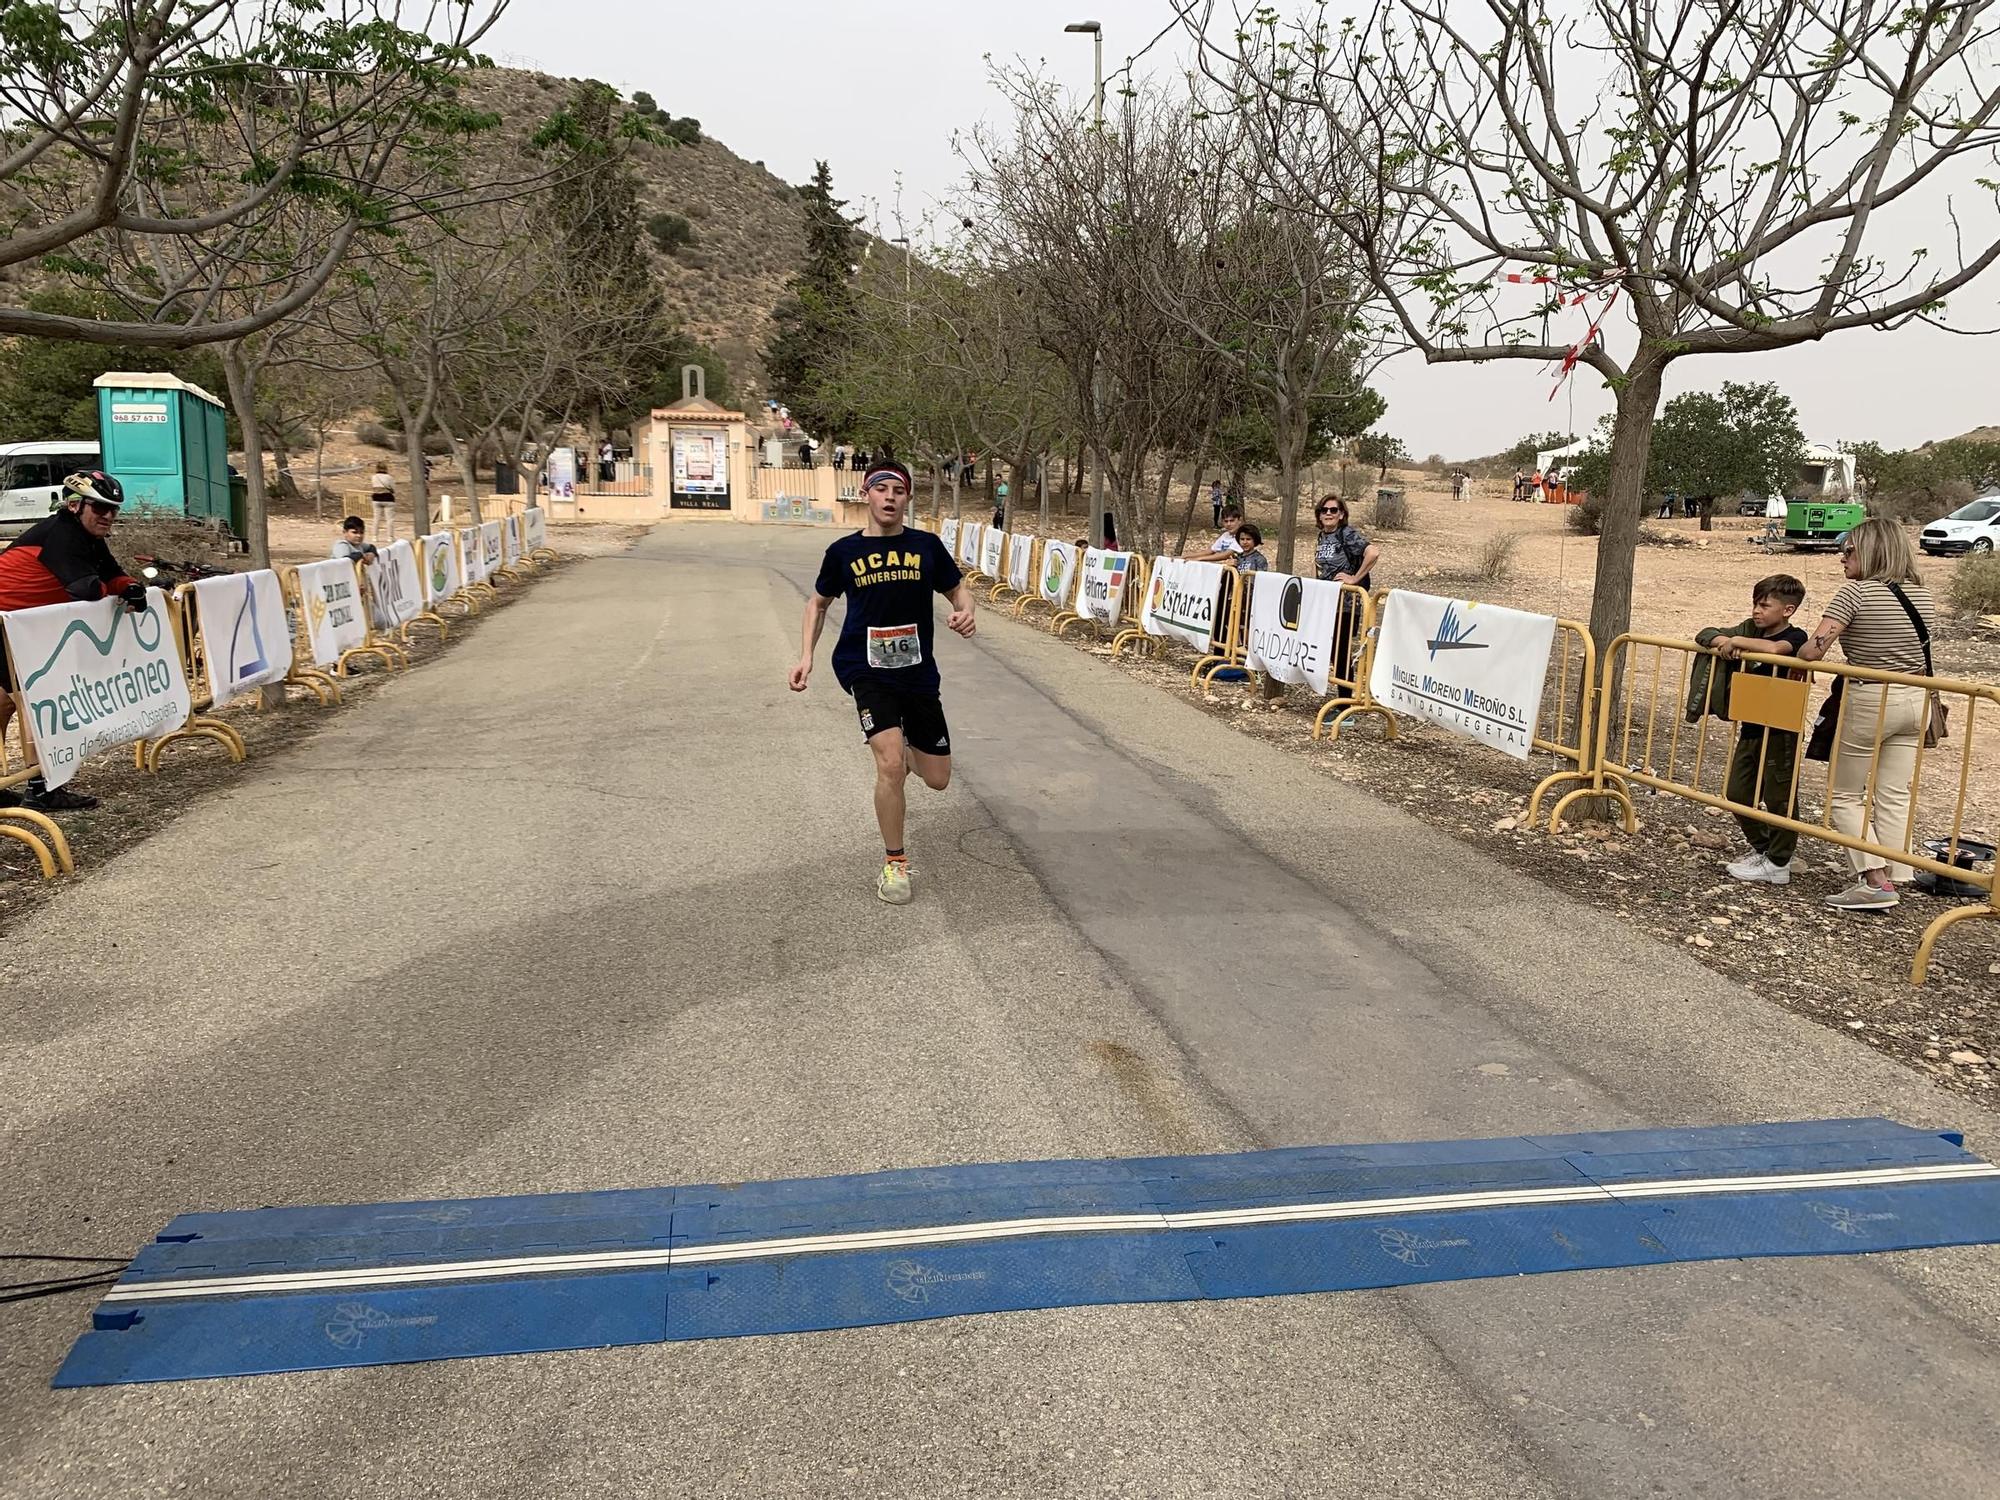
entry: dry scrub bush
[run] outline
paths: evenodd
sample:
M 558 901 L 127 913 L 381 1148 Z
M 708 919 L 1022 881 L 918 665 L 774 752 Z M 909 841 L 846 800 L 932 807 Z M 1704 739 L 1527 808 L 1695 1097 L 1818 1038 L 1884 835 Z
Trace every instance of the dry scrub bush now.
M 1480 547 L 1476 569 L 1479 577 L 1490 582 L 1504 582 L 1513 575 L 1516 551 L 1523 539 L 1523 533 L 1516 531 L 1493 533 L 1485 538 Z
M 1952 606 L 1956 611 L 1966 614 L 2000 614 L 2000 553 L 1969 554 L 1959 561 L 1951 581 L 1949 593 Z
M 1408 531 L 1412 523 L 1407 499 L 1401 491 L 1390 490 L 1377 492 L 1371 515 L 1371 527 L 1377 531 Z

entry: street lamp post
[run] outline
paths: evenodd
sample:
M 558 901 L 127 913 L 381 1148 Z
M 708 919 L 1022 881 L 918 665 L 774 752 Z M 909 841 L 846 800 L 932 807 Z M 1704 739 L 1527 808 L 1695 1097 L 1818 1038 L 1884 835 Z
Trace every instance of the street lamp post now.
M 1094 43 L 1094 72 L 1095 76 L 1094 99 L 1094 125 L 1101 129 L 1103 122 L 1104 90 L 1102 61 L 1103 55 L 1101 24 L 1093 19 L 1067 24 L 1064 29 L 1066 33 L 1087 33 L 1092 35 Z
M 1089 33 L 1094 42 L 1094 100 L 1093 111 L 1094 129 L 1102 135 L 1104 106 L 1102 26 L 1096 19 L 1067 24 L 1065 33 Z M 1102 546 L 1104 539 L 1104 499 L 1102 454 L 1092 454 L 1092 495 L 1088 539 L 1090 546 Z M 1092 426 L 1100 424 L 1103 400 L 1101 368 L 1094 363 L 1091 382 Z

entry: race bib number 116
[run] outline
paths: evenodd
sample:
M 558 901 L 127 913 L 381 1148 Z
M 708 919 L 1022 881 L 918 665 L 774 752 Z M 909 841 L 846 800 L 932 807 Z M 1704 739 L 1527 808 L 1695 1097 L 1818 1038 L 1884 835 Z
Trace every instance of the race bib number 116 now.
M 867 660 L 870 667 L 880 669 L 900 669 L 917 665 L 923 660 L 922 647 L 918 626 L 913 623 L 891 627 L 869 627 L 867 637 Z

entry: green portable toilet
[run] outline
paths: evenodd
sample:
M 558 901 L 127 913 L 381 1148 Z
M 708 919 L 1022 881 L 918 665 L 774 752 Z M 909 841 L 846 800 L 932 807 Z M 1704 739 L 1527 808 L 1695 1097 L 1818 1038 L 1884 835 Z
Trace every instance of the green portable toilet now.
M 223 403 L 203 389 L 166 373 L 108 372 L 96 378 L 102 466 L 124 486 L 128 511 L 161 510 L 219 522 L 240 535 L 241 519 L 233 508 L 227 455 L 226 412 Z

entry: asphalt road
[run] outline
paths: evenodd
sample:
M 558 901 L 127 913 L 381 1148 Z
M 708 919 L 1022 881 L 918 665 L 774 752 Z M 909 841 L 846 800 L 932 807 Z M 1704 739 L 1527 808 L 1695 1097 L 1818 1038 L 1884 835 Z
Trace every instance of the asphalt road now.
M 184 1209 L 622 1187 L 1055 1156 L 1093 1156 L 1881 1113 L 1918 1125 L 1962 1125 L 1989 1156 L 2000 1134 L 1925 1082 L 1082 653 L 989 612 L 971 644 L 939 636 L 959 777 L 945 795 L 913 794 L 914 906 L 877 903 L 868 766 L 850 708 L 824 669 L 802 699 L 785 690 L 803 592 L 826 533 L 715 525 L 658 529 L 632 553 L 573 565 L 445 658 L 382 690 L 33 914 L 0 949 L 0 1249 L 125 1254 Z M 1240 1495 L 1973 1497 L 2000 1494 L 2000 1252 L 1986 1249 L 1554 1275 L 1387 1292 L 1006 1314 L 876 1329 L 56 1394 L 46 1381 L 89 1315 L 88 1295 L 0 1308 L 0 1496 Z

